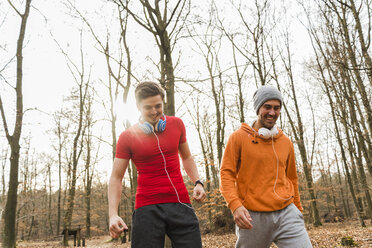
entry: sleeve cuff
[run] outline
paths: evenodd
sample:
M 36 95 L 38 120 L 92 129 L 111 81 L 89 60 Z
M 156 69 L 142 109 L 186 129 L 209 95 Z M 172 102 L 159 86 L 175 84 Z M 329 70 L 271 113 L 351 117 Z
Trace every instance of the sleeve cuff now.
M 230 204 L 229 202 L 228 208 L 229 207 L 232 213 L 234 213 L 234 212 L 238 207 L 243 206 L 242 202 L 238 199 L 235 199 L 237 200 L 233 200 Z
M 299 203 L 294 203 L 297 208 L 301 211 L 301 214 L 303 212 L 303 208 L 301 204 Z

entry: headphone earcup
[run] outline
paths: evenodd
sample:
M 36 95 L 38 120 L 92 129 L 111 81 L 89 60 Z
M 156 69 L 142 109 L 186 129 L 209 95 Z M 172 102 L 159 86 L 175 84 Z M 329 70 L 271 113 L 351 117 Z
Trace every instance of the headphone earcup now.
M 265 139 L 269 139 L 271 137 L 271 133 L 269 129 L 263 127 L 259 129 L 258 132 L 259 136 L 260 136 Z
M 166 124 L 166 119 L 164 120 L 160 119 L 156 125 L 155 126 L 155 131 L 158 132 L 163 132 L 165 130 Z
M 140 129 L 146 134 L 150 134 L 154 132 L 154 131 L 159 132 L 163 132 L 165 130 L 166 126 L 166 117 L 167 116 L 163 115 L 164 119 L 159 119 L 159 120 L 155 125 L 155 127 L 149 123 L 145 121 L 145 122 L 139 124 Z
M 139 124 L 139 126 L 144 133 L 146 134 L 150 134 L 154 131 L 153 127 L 150 123 L 146 122 Z
M 268 129 L 263 127 L 258 130 L 258 132 L 259 136 L 260 136 L 265 139 L 268 139 L 272 137 L 277 135 L 279 132 L 275 125 L 271 130 Z
M 279 132 L 278 128 L 275 126 L 271 129 L 271 132 L 272 136 L 276 136 Z

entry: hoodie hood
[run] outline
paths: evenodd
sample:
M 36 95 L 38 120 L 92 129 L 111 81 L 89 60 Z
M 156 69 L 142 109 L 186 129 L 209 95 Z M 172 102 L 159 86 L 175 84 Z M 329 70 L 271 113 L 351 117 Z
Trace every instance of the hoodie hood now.
M 258 134 L 258 130 L 252 127 L 245 123 L 242 123 L 240 129 L 249 134 L 253 136 L 254 142 L 258 142 L 258 140 L 266 141 L 270 141 L 272 139 L 266 139 L 261 136 Z M 276 128 L 278 129 L 278 134 L 273 137 L 274 139 L 275 140 L 281 137 L 283 134 L 282 130 L 280 128 Z

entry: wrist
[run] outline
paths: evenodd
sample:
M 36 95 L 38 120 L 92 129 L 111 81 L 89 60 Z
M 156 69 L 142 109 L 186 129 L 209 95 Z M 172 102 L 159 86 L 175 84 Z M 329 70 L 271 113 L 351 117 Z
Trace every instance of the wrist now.
M 109 218 L 116 216 L 118 216 L 118 212 L 114 210 L 110 211 L 112 210 L 109 210 Z
M 204 185 L 203 182 L 199 179 L 195 181 L 194 186 L 197 186 L 199 183 L 204 189 Z

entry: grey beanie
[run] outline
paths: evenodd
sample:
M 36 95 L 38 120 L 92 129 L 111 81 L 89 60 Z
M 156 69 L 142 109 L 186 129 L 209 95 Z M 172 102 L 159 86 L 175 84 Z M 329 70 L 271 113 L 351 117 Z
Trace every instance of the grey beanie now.
M 269 85 L 264 85 L 257 89 L 253 96 L 254 106 L 256 113 L 257 115 L 260 108 L 266 101 L 271 100 L 279 100 L 281 105 L 282 103 L 282 96 L 281 94 L 276 87 Z

